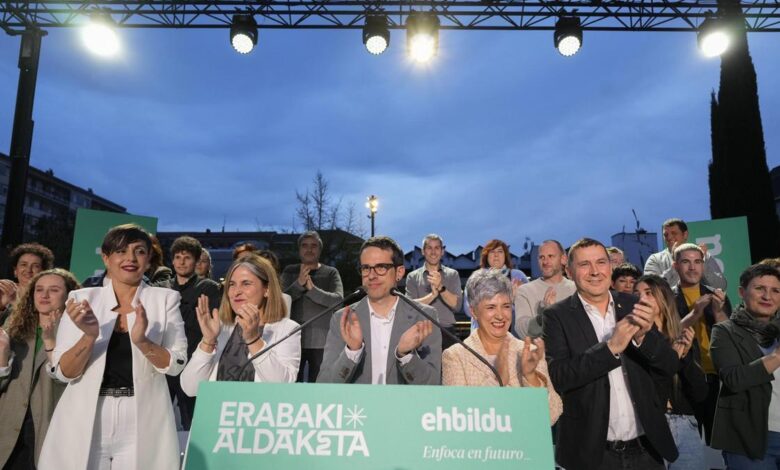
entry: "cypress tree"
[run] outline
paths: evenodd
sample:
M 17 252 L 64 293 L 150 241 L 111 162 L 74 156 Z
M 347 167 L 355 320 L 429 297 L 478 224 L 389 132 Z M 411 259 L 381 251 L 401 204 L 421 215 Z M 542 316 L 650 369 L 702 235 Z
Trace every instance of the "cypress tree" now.
M 730 48 L 721 56 L 720 84 L 716 100 L 714 92 L 711 97 L 711 118 L 712 160 L 709 166 L 710 211 L 713 219 L 747 215 L 751 255 L 754 262 L 767 257 L 776 257 L 780 252 L 780 223 L 777 218 L 767 163 L 759 105 L 755 69 L 749 52 L 745 22 L 739 2 L 732 0 L 721 0 L 719 8 L 722 17 L 729 20 L 732 36 Z

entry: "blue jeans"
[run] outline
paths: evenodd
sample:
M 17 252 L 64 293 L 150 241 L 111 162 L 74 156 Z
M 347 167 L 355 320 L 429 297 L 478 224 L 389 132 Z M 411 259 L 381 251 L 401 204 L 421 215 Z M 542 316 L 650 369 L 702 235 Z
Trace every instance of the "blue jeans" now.
M 768 431 L 768 445 L 766 453 L 761 460 L 753 460 L 745 455 L 724 451 L 723 454 L 728 470 L 775 470 L 780 469 L 780 433 Z
M 668 470 L 706 469 L 705 450 L 705 445 L 699 433 L 697 420 L 693 415 L 687 415 L 667 414 L 666 417 L 676 445 L 679 451 L 679 456 L 677 460 L 668 464 Z

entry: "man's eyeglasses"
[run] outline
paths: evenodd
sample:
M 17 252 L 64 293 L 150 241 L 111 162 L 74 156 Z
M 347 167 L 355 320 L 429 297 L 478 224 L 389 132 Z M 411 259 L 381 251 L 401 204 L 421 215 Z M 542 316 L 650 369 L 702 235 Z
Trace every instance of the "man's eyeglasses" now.
M 384 263 L 371 266 L 372 265 L 359 265 L 358 269 L 362 276 L 368 276 L 372 270 L 379 276 L 385 275 L 390 269 L 395 268 L 395 265 L 391 263 Z

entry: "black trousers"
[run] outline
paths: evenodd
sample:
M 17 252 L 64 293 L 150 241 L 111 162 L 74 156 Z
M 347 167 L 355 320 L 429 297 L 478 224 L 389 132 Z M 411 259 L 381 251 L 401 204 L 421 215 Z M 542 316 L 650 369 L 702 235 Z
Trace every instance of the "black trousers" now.
M 35 470 L 34 460 L 35 446 L 35 434 L 34 425 L 29 406 L 28 406 L 22 426 L 15 445 L 2 470 Z
M 323 358 L 324 353 L 324 349 L 314 348 L 303 348 L 301 352 L 301 360 L 296 382 L 305 382 L 312 383 L 316 382 L 317 377 L 319 373 Z M 304 378 L 305 367 L 308 363 L 308 375 Z
M 706 379 L 709 390 L 706 399 L 702 402 L 695 405 L 695 413 L 699 426 L 699 432 L 704 438 L 707 445 L 709 446 L 712 435 L 712 431 L 718 396 L 720 385 L 719 377 L 715 374 L 706 374 Z
M 638 439 L 642 445 L 620 451 L 615 450 L 605 449 L 603 459 L 601 464 L 598 470 L 664 470 L 666 467 L 662 457 L 654 451 L 647 440 L 643 436 Z

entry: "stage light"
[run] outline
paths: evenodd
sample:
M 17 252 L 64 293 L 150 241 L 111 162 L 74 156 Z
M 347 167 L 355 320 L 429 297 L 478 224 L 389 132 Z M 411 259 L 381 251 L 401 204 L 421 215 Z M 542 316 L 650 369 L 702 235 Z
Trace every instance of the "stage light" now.
M 90 17 L 89 23 L 83 27 L 81 34 L 83 43 L 94 54 L 104 57 L 109 57 L 117 54 L 120 48 L 120 44 L 119 39 L 115 30 L 115 24 L 110 15 L 103 13 L 93 13 Z
M 731 38 L 725 23 L 722 19 L 714 17 L 708 15 L 699 27 L 698 38 L 698 44 L 701 51 L 706 57 L 716 57 L 722 55 L 729 47 Z
M 389 45 L 390 35 L 387 25 L 387 17 L 383 15 L 368 15 L 363 30 L 363 42 L 368 52 L 374 55 L 378 55 L 384 52 Z
M 257 24 L 252 15 L 244 14 L 234 14 L 230 30 L 230 40 L 234 49 L 241 54 L 247 54 L 251 52 L 257 43 L 258 37 Z
M 439 29 L 440 23 L 437 15 L 430 12 L 412 12 L 409 16 L 406 23 L 407 33 L 407 50 L 413 60 L 420 63 L 426 62 L 433 58 L 437 53 L 439 38 Z
M 568 57 L 572 56 L 578 52 L 582 44 L 583 33 L 579 17 L 570 17 L 562 16 L 556 23 L 554 35 L 554 45 L 561 55 Z

